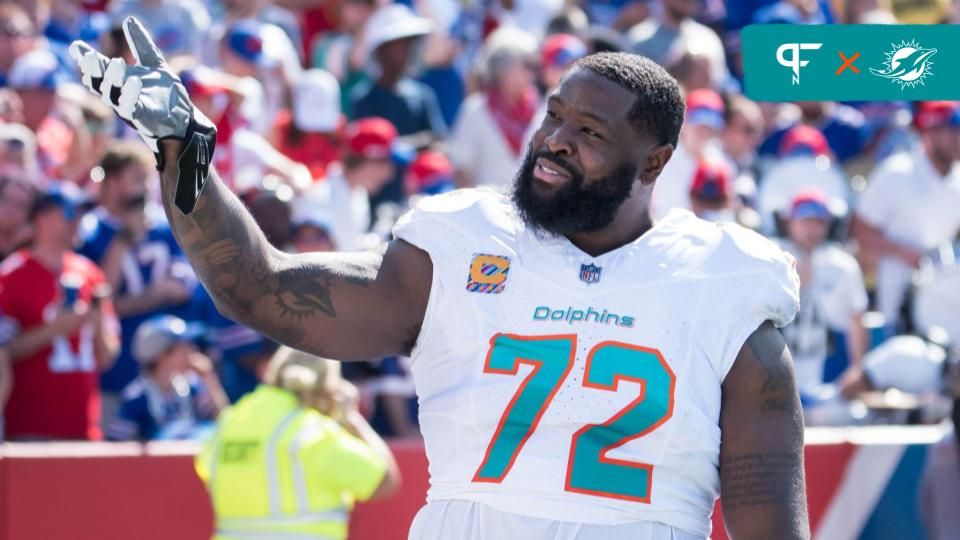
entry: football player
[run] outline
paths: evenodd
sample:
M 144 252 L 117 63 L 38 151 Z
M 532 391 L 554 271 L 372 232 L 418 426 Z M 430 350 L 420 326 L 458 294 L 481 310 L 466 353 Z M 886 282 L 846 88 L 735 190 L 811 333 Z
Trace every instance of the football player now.
M 644 57 L 619 53 L 591 55 L 575 62 L 549 99 L 547 117 L 534 135 L 510 196 L 487 190 L 461 190 L 425 199 L 397 223 L 394 239 L 375 252 L 288 255 L 272 249 L 252 218 L 209 166 L 216 130 L 191 104 L 183 88 L 139 22 L 128 18 L 123 25 L 138 65 L 106 58 L 81 42 L 72 47 L 86 84 L 138 131 L 157 154 L 165 206 L 173 230 L 201 280 L 227 315 L 287 345 L 329 358 L 370 359 L 399 354 L 411 356 L 431 479 L 427 503 L 411 526 L 410 538 L 704 539 L 710 534 L 710 514 L 720 491 L 727 526 L 733 538 L 809 538 L 804 489 L 802 417 L 789 353 L 776 327 L 789 323 L 797 310 L 799 285 L 793 259 L 767 240 L 738 226 L 716 225 L 679 210 L 654 223 L 648 209 L 655 182 L 676 145 L 684 113 L 682 89 L 664 70 Z

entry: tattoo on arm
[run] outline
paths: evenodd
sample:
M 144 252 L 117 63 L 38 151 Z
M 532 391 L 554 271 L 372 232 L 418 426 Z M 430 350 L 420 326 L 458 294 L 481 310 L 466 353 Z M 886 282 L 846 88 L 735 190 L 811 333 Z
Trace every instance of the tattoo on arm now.
M 173 231 L 196 272 L 219 307 L 225 310 L 227 315 L 293 346 L 307 345 L 310 337 L 298 323 L 314 317 L 338 317 L 330 291 L 342 284 L 365 285 L 376 276 L 370 273 L 370 259 L 364 259 L 362 263 L 344 263 L 321 257 L 301 257 L 294 264 L 270 245 L 251 215 L 212 171 L 194 211 L 185 216 L 172 205 L 176 181 L 176 167 L 168 167 L 161 182 L 166 210 Z M 271 304 L 263 299 L 271 300 L 278 310 L 264 310 Z M 382 259 L 382 252 L 364 255 Z
M 747 340 L 747 344 L 754 356 L 759 359 L 765 371 L 765 379 L 760 391 L 764 400 L 760 410 L 767 411 L 785 411 L 789 409 L 794 398 L 794 378 L 791 374 L 790 360 L 788 356 L 788 350 L 782 340 L 774 340 L 752 337 Z M 777 333 L 777 330 L 770 330 Z
M 748 453 L 723 456 L 720 467 L 724 471 L 722 496 L 724 506 L 728 509 L 742 507 L 764 505 L 785 505 L 793 502 L 797 491 L 795 484 L 797 476 L 797 470 L 801 465 L 796 453 L 780 452 Z

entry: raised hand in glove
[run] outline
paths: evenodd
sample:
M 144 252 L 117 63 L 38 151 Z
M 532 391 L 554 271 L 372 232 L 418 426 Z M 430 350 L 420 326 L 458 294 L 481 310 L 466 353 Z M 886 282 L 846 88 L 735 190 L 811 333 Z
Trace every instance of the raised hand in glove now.
M 186 215 L 193 210 L 207 176 L 215 146 L 216 128 L 190 101 L 186 90 L 178 77 L 170 71 L 163 56 L 141 23 L 135 17 L 128 17 L 123 23 L 123 30 L 129 47 L 137 63 L 130 67 L 120 58 L 107 58 L 82 41 L 74 41 L 69 48 L 71 56 L 79 65 L 83 85 L 96 94 L 126 122 L 135 128 L 157 157 L 158 169 L 163 172 L 165 164 L 157 142 L 168 138 L 182 141 L 184 146 L 178 157 L 178 178 L 174 201 L 178 209 Z

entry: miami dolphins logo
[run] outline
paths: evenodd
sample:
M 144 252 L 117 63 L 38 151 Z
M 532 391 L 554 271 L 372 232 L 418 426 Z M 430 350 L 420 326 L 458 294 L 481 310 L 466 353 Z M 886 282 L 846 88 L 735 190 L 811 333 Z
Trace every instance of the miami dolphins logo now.
M 914 40 L 909 42 L 903 41 L 899 44 L 891 44 L 892 50 L 886 54 L 886 59 L 883 69 L 870 68 L 870 72 L 877 76 L 884 77 L 900 85 L 901 90 L 909 87 L 913 87 L 924 84 L 924 79 L 932 74 L 933 63 L 930 59 L 938 50 L 934 48 L 924 49 Z

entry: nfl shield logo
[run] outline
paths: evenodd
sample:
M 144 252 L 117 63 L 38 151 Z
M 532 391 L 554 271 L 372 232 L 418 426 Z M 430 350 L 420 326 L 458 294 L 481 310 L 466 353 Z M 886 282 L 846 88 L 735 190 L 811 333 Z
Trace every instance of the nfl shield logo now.
M 592 264 L 581 264 L 580 275 L 579 273 L 580 280 L 588 284 L 596 283 L 600 280 L 602 268 Z

